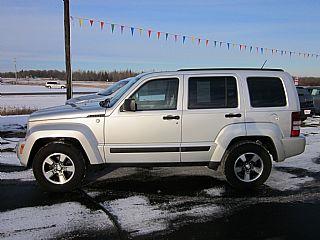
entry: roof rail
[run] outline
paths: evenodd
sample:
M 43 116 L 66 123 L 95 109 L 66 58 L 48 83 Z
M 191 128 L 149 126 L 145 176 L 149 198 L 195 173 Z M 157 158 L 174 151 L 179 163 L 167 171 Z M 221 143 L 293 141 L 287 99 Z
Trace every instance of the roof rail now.
M 279 71 L 283 72 L 285 70 L 281 69 L 274 69 L 262 68 L 264 69 L 258 68 L 193 68 L 195 69 L 189 68 L 191 69 L 180 69 L 176 71 L 201 71 L 218 70 L 248 70 L 252 71 L 250 70 L 257 71 Z

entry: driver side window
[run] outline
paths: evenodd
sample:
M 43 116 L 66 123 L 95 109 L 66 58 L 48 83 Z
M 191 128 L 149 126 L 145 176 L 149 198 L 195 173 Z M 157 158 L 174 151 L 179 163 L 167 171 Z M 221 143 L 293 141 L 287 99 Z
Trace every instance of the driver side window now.
M 169 78 L 163 79 L 151 80 L 147 82 L 138 89 L 130 98 L 135 99 L 137 106 L 137 111 L 163 110 L 175 110 L 177 107 L 178 87 L 179 83 L 179 79 L 175 78 Z

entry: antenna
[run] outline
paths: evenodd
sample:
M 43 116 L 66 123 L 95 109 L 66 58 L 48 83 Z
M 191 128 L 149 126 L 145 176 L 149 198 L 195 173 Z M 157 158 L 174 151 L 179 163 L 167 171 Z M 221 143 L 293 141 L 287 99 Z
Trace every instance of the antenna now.
M 261 68 L 262 69 L 263 69 L 267 61 L 268 60 L 265 60 Z

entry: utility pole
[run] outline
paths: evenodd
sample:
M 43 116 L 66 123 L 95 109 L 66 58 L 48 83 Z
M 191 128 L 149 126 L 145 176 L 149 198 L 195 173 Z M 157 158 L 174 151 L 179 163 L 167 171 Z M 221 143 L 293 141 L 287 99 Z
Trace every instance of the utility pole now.
M 16 85 L 18 81 L 17 69 L 16 60 L 16 58 L 13 59 L 15 69 L 15 73 Z
M 70 46 L 70 17 L 69 4 L 69 0 L 63 0 L 64 2 L 64 22 L 65 42 L 65 61 L 66 67 L 67 95 L 67 99 L 73 98 L 72 97 L 72 74 L 71 65 Z

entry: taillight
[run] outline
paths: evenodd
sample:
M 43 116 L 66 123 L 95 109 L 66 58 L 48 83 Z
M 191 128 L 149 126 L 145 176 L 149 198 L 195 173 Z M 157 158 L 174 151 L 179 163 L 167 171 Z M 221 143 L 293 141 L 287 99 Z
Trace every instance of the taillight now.
M 301 123 L 300 112 L 292 112 L 292 116 L 291 120 L 292 118 L 291 133 L 291 137 L 298 137 L 300 134 L 300 127 Z

